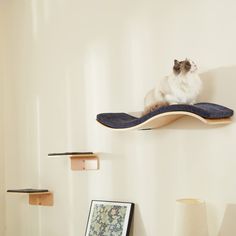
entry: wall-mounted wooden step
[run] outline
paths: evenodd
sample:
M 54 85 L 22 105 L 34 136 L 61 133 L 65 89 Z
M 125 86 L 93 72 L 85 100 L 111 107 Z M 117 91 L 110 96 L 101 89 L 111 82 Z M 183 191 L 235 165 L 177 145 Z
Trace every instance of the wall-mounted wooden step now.
M 11 190 L 7 190 L 8 193 L 14 193 L 23 194 L 21 193 L 28 194 L 29 196 L 29 203 L 30 205 L 47 206 L 53 206 L 54 201 L 53 200 L 53 193 L 48 191 L 47 189 L 13 189 Z
M 75 171 L 92 170 L 98 170 L 99 168 L 99 159 L 97 154 L 92 152 L 66 152 L 62 153 L 51 153 L 47 155 L 50 156 L 69 156 L 71 161 L 71 170 Z

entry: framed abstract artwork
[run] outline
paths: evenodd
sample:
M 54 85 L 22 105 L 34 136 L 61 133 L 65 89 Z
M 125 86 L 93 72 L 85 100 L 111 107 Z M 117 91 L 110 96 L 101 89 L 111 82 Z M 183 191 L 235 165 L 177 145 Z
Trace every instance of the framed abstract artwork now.
M 129 235 L 132 218 L 134 210 L 134 203 L 126 202 L 106 201 L 96 200 L 92 200 L 88 219 L 87 224 L 85 236 L 127 236 Z

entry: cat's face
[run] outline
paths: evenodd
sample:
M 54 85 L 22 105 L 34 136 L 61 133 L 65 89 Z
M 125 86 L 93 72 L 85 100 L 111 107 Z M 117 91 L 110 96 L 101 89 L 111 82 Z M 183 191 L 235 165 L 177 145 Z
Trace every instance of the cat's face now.
M 184 74 L 189 73 L 187 72 L 193 73 L 197 71 L 197 67 L 195 63 L 192 60 L 186 59 L 183 61 L 174 60 L 174 65 L 173 70 L 175 74 L 180 74 L 180 73 Z

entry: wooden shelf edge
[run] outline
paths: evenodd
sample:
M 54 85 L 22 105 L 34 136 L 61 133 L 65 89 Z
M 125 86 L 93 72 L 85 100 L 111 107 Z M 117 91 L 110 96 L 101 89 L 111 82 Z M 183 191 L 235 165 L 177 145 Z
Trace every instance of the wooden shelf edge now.
M 9 193 L 13 193 L 24 194 L 28 194 L 37 193 L 39 194 L 48 193 L 50 192 L 46 189 L 35 189 L 29 188 L 27 189 L 10 189 L 6 191 Z
M 91 152 L 64 152 L 62 153 L 48 153 L 49 158 L 50 157 L 65 156 L 81 155 L 92 155 L 95 153 Z

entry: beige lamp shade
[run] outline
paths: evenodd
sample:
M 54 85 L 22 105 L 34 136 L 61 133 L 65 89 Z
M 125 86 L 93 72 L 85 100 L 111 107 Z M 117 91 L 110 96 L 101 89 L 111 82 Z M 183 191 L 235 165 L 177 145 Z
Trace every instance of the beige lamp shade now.
M 176 210 L 175 219 L 174 232 L 173 236 L 208 236 L 207 216 L 206 211 L 206 207 L 205 202 L 197 199 L 180 199 L 176 201 Z

